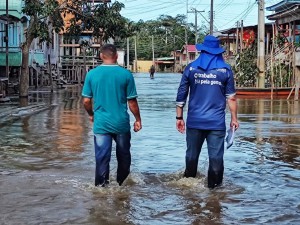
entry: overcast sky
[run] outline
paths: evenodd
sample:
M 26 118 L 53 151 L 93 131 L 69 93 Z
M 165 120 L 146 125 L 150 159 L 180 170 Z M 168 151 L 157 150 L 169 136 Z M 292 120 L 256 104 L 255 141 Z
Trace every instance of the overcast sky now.
M 199 26 L 203 22 L 208 27 L 210 26 L 206 20 L 209 20 L 210 0 L 136 0 L 118 0 L 125 4 L 125 9 L 122 10 L 122 15 L 134 21 L 142 20 L 146 21 L 156 19 L 162 14 L 174 16 L 178 14 L 186 14 L 188 1 L 188 9 L 195 8 L 199 11 L 206 11 L 202 13 L 203 17 L 198 14 L 198 22 Z M 258 9 L 256 0 L 214 0 L 214 10 L 215 14 L 214 25 L 219 30 L 227 29 L 236 25 L 236 21 L 244 20 L 244 26 L 257 24 L 257 15 Z M 265 0 L 265 7 L 281 2 L 278 0 Z M 188 13 L 188 23 L 194 23 L 195 19 L 195 14 Z M 271 12 L 266 12 L 267 16 Z

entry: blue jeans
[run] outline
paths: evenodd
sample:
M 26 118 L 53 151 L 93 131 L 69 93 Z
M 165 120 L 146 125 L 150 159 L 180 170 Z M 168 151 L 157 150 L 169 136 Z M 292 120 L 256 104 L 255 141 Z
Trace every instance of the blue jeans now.
M 120 186 L 130 173 L 131 157 L 130 148 L 131 132 L 121 134 L 94 134 L 95 154 L 96 163 L 95 176 L 95 186 L 104 186 L 109 183 L 109 179 L 110 165 L 109 167 L 111 157 L 112 145 L 112 140 L 116 141 L 116 155 L 118 164 L 117 171 L 117 181 Z
M 208 176 L 207 181 L 208 179 L 208 187 L 213 188 L 221 184 L 223 179 L 224 165 L 223 159 L 224 153 L 224 142 L 226 130 L 201 130 L 197 129 L 187 128 L 186 135 L 187 148 L 186 155 L 186 169 L 184 175 L 186 177 L 195 177 L 197 172 L 198 163 L 199 157 L 204 140 L 208 141 L 207 142 L 209 161 Z

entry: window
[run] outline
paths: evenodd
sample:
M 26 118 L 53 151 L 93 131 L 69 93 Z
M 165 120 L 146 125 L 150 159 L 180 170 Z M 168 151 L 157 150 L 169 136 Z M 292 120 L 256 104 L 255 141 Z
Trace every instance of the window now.
M 195 53 L 190 53 L 190 60 L 195 60 Z

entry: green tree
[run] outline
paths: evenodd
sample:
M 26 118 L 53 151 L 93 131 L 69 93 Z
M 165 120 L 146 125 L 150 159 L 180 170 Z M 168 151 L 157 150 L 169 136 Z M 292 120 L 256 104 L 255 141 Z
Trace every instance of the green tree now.
M 244 49 L 242 53 L 239 53 L 239 54 L 234 67 L 233 68 L 235 75 L 238 87 L 254 87 L 256 83 L 257 73 L 258 75 L 257 60 L 257 52 L 256 43 L 254 43 L 248 48 Z
M 130 21 L 121 15 L 121 11 L 124 6 L 124 4 L 117 1 L 111 4 L 105 3 L 93 5 L 89 1 L 84 0 L 80 1 L 74 1 L 68 4 L 67 10 L 74 13 L 74 17 L 70 21 L 71 25 L 67 30 L 68 35 L 72 38 L 78 39 L 82 32 L 87 31 L 91 31 L 93 37 L 99 38 L 101 43 L 107 42 L 111 38 L 115 40 L 118 39 L 123 39 L 129 36 L 132 32 L 132 26 Z
M 63 26 L 63 20 L 61 16 L 59 4 L 56 0 L 47 0 L 43 1 L 37 0 L 25 0 L 25 5 L 23 9 L 23 13 L 29 17 L 29 25 L 26 30 L 25 35 L 25 40 L 22 44 L 22 65 L 20 78 L 19 93 L 20 99 L 25 100 L 23 105 L 21 100 L 21 106 L 27 104 L 29 84 L 29 50 L 31 44 L 35 38 L 39 38 L 40 43 L 44 41 L 51 42 L 51 36 L 53 36 L 49 34 L 49 26 L 53 28 L 57 33 L 61 30 Z
M 167 15 L 161 15 L 158 19 L 154 20 L 145 21 L 141 20 L 139 22 L 135 23 L 135 27 L 137 27 L 135 34 L 137 37 L 137 51 L 139 59 L 150 60 L 152 59 L 152 35 L 154 40 L 154 47 L 155 57 L 169 57 L 172 51 L 181 49 L 185 42 L 185 31 L 186 27 L 185 23 L 186 19 L 185 15 L 178 15 L 174 17 Z M 188 24 L 187 27 L 188 44 L 194 44 L 195 37 L 193 30 L 194 29 L 193 24 Z M 131 39 L 131 45 L 130 49 L 134 49 L 134 41 L 135 40 Z M 203 33 L 201 30 L 199 41 L 203 37 Z M 125 47 L 126 43 L 123 43 L 123 47 Z
M 20 79 L 20 97 L 28 99 L 29 79 L 29 49 L 32 42 L 36 37 L 41 42 L 45 41 L 51 45 L 51 39 L 53 30 L 57 32 L 57 33 L 63 30 L 63 17 L 64 13 L 72 13 L 73 17 L 70 21 L 71 25 L 67 30 L 67 36 L 78 40 L 83 31 L 92 31 L 92 35 L 100 39 L 102 43 L 107 41 L 111 38 L 116 40 L 125 38 L 129 36 L 134 32 L 135 28 L 132 23 L 120 14 L 121 10 L 125 5 L 117 1 L 111 4 L 104 3 L 100 4 L 92 5 L 90 1 L 86 0 L 76 1 L 63 1 L 60 5 L 57 0 L 25 0 L 25 5 L 22 12 L 29 17 L 30 17 L 29 24 L 25 34 L 25 41 L 22 45 L 22 69 Z

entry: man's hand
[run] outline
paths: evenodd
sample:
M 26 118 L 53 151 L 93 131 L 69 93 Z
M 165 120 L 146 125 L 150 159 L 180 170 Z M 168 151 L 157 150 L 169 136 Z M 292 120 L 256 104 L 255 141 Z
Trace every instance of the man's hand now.
M 142 126 L 141 121 L 135 121 L 134 124 L 134 131 L 137 132 L 142 129 Z
M 136 132 L 137 132 L 142 129 L 141 119 L 140 114 L 138 103 L 136 98 L 132 99 L 129 99 L 128 101 L 128 105 L 130 110 L 133 114 L 136 120 L 137 121 L 135 121 L 133 126 L 134 126 L 133 130 Z
M 239 128 L 239 124 L 237 120 L 231 120 L 230 125 L 230 127 L 235 127 L 235 131 L 236 130 Z
M 176 122 L 176 126 L 177 130 L 181 133 L 184 133 L 185 131 L 185 124 L 184 120 L 177 120 Z

